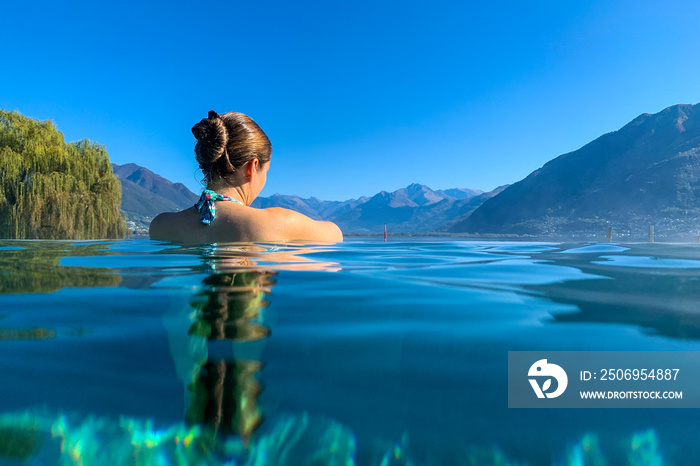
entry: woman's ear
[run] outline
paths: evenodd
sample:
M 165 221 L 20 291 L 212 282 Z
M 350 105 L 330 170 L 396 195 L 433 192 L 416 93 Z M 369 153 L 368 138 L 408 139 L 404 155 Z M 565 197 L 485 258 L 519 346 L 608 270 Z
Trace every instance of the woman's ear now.
M 246 164 L 245 172 L 247 179 L 252 179 L 253 175 L 259 168 L 259 158 L 255 158 L 246 163 Z

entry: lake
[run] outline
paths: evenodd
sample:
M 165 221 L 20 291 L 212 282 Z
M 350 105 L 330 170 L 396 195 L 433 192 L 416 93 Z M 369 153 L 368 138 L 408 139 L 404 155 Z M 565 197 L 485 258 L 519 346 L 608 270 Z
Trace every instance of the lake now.
M 188 247 L 146 240 L 92 241 L 0 241 L 0 464 L 145 464 L 520 465 L 687 464 L 700 456 L 700 417 L 695 409 L 517 409 L 508 407 L 508 351 L 700 351 L 700 244 L 635 244 L 457 241 L 431 238 L 391 239 L 354 238 L 339 245 L 221 244 Z

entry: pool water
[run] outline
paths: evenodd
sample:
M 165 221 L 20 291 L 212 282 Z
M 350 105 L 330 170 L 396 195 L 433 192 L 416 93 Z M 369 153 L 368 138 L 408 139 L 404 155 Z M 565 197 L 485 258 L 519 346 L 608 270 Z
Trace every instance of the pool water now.
M 146 240 L 77 242 L 0 240 L 0 464 L 105 464 L 492 465 L 633 465 L 692 464 L 700 455 L 700 417 L 694 409 L 509 409 L 507 395 L 508 350 L 700 350 L 700 245 L 488 242 L 461 242 L 426 238 L 401 241 L 355 240 L 332 246 L 225 244 L 188 247 Z

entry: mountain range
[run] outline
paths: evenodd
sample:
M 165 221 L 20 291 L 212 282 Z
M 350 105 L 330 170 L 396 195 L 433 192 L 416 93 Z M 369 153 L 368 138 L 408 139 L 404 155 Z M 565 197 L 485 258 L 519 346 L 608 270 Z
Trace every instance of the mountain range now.
M 424 185 L 414 183 L 405 188 L 390 192 L 383 191 L 349 208 L 337 209 L 324 219 L 334 221 L 344 233 L 351 232 L 363 233 L 382 232 L 384 223 L 391 232 L 416 233 L 434 232 L 446 229 L 455 219 L 466 217 L 485 201 L 501 191 L 503 187 L 487 193 L 476 190 L 461 189 L 434 191 Z
M 437 190 L 415 183 L 392 192 L 383 191 L 373 196 L 343 201 L 331 201 L 281 194 L 255 199 L 253 207 L 287 207 L 316 219 L 332 220 L 346 233 L 381 233 L 385 223 L 390 232 L 419 233 L 436 232 L 459 234 L 533 235 L 542 237 L 604 234 L 606 227 L 613 227 L 616 234 L 638 236 L 652 223 L 661 236 L 686 236 L 700 228 L 700 104 L 694 105 L 674 105 L 656 114 L 642 114 L 620 129 L 606 134 L 575 151 L 554 158 L 519 182 L 499 187 L 490 192 L 461 188 Z M 192 206 L 199 197 L 180 183 L 173 183 L 138 165 L 127 164 L 122 166 L 114 165 L 114 171 L 122 181 L 122 207 L 133 229 L 146 229 L 151 219 L 159 212 L 180 210 Z

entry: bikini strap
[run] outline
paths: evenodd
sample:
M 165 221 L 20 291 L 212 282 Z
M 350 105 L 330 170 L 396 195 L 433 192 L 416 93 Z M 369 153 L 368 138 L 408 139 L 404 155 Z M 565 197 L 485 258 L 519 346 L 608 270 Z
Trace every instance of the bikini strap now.
M 201 222 L 208 227 L 216 217 L 216 212 L 215 201 L 232 201 L 242 205 L 245 205 L 240 201 L 228 196 L 222 195 L 210 190 L 204 190 L 198 201 L 195 205 L 196 208 L 199 213 Z

